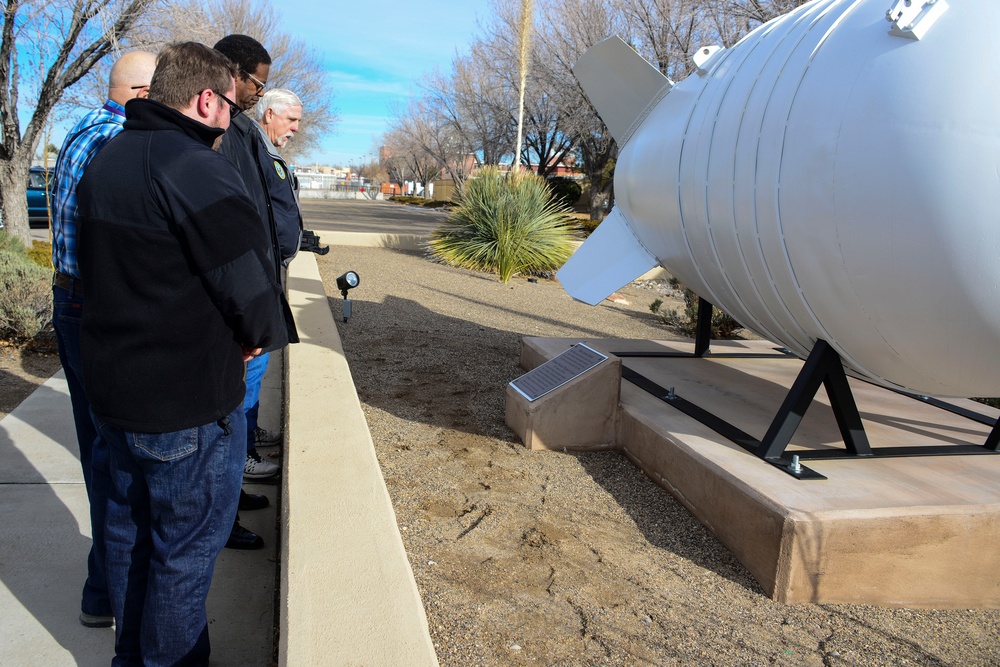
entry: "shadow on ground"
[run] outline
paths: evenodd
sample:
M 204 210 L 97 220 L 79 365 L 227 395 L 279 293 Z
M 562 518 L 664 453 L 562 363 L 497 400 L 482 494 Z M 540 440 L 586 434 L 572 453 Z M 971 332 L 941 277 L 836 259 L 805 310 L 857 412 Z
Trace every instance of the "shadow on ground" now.
M 412 300 L 389 295 L 381 302 L 353 300 L 353 317 L 346 324 L 341 321 L 341 298 L 329 297 L 361 402 L 402 419 L 445 431 L 452 431 L 499 440 L 498 445 L 529 457 L 556 457 L 564 454 L 527 452 L 504 422 L 504 396 L 506 384 L 524 372 L 518 365 L 522 334 L 436 313 Z M 757 592 L 761 590 L 746 570 L 684 507 L 651 481 L 618 452 L 572 454 L 584 471 L 630 515 L 648 542 Z M 446 455 L 468 457 L 469 438 L 441 435 L 432 446 L 447 450 Z M 460 516 L 473 505 L 468 497 L 456 500 L 453 513 Z M 470 307 L 493 307 L 470 298 Z M 600 331 L 585 332 L 600 337 Z M 439 501 L 434 511 L 441 511 Z

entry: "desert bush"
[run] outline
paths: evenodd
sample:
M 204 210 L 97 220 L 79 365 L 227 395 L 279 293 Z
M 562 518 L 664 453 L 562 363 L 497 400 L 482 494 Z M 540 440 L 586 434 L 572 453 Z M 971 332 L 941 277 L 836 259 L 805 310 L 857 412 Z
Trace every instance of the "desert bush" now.
M 29 259 L 42 268 L 52 270 L 52 247 L 50 243 L 44 241 L 34 240 L 31 248 L 27 250 L 27 255 Z
M 407 195 L 393 195 L 388 200 L 393 202 L 411 205 L 422 205 L 428 200 L 422 197 L 419 197 Z
M 649 306 L 651 312 L 658 315 L 663 323 L 677 328 L 688 335 L 694 337 L 697 330 L 699 298 L 693 291 L 681 285 L 676 278 L 670 278 L 669 283 L 674 289 L 682 291 L 685 304 L 683 312 L 673 308 L 661 313 L 662 300 L 656 299 Z M 737 321 L 717 307 L 713 307 L 711 330 L 711 338 L 716 339 L 723 339 L 732 338 L 742 327 Z
M 554 199 L 565 206 L 571 208 L 575 207 L 582 194 L 582 188 L 577 181 L 563 177 L 554 177 L 547 180 L 549 188 L 552 190 Z
M 586 237 L 587 237 L 595 231 L 602 221 L 600 220 L 592 220 L 588 219 L 577 219 L 577 226 L 580 232 Z
M 394 195 L 388 198 L 388 200 L 397 203 L 419 206 L 427 208 L 439 208 L 451 205 L 451 202 L 443 200 L 436 200 L 404 195 Z
M 4 252 L 8 251 L 23 254 L 28 251 L 22 241 L 18 238 L 10 235 L 4 230 L 0 228 L 0 252 Z
M 41 267 L 29 258 L 23 244 L 0 231 L 0 339 L 16 342 L 24 342 L 34 338 L 51 319 L 51 272 Z
M 497 272 L 501 282 L 505 283 L 516 274 L 543 274 L 561 267 L 572 254 L 574 233 L 570 211 L 554 201 L 544 180 L 531 172 L 505 173 L 493 166 L 479 171 L 476 176 L 465 182 L 456 205 L 448 219 L 431 235 L 430 248 L 439 261 L 458 267 Z

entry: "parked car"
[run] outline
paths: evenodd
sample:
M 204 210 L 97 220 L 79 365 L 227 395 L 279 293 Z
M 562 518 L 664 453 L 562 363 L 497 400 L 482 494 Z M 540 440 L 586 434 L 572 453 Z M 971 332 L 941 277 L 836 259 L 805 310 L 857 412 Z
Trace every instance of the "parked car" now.
M 50 220 L 48 207 L 53 187 L 52 170 L 41 167 L 30 167 L 27 191 L 29 226 L 33 228 L 47 228 Z M 46 186 L 48 190 L 48 197 L 46 191 Z

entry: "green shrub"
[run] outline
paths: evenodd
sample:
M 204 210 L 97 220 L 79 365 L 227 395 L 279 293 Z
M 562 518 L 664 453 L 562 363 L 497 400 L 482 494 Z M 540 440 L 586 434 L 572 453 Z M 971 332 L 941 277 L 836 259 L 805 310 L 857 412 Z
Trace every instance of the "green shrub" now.
M 422 205 L 429 200 L 424 198 L 406 195 L 394 195 L 389 198 L 390 201 L 410 205 Z
M 32 248 L 27 251 L 27 256 L 36 264 L 48 270 L 52 270 L 52 246 L 49 242 L 34 240 Z
M 674 289 L 683 290 L 683 296 L 685 304 L 683 312 L 672 309 L 660 314 L 661 320 L 666 324 L 676 327 L 688 335 L 694 337 L 697 330 L 699 298 L 693 291 L 681 285 L 676 278 L 670 278 L 669 283 Z M 716 339 L 723 339 L 732 338 L 742 327 L 737 321 L 717 307 L 713 307 L 711 326 L 711 338 Z M 662 304 L 655 301 L 650 306 L 651 312 L 658 313 Z
M 584 219 L 578 220 L 577 224 L 580 231 L 586 236 L 588 236 L 594 232 L 600 224 L 602 220 L 592 220 L 588 219 Z
M 505 173 L 492 166 L 479 171 L 463 185 L 457 205 L 445 223 L 431 235 L 430 247 L 435 256 L 445 263 L 465 268 L 498 272 L 501 283 L 505 283 L 516 274 L 543 274 L 560 268 L 573 253 L 573 221 L 568 210 L 553 201 L 551 193 L 544 180 L 531 172 Z
M 51 271 L 41 267 L 30 259 L 22 244 L 0 232 L 0 339 L 16 342 L 25 342 L 35 337 L 51 319 Z
M 556 201 L 569 208 L 575 207 L 581 196 L 583 190 L 577 181 L 563 177 L 555 177 L 547 180 L 549 188 L 552 190 L 553 196 Z
M 22 241 L 18 238 L 10 235 L 4 230 L 0 229 L 0 252 L 7 251 L 24 254 L 28 251 Z
M 427 208 L 439 208 L 449 206 L 452 202 L 441 200 L 426 199 L 422 197 L 418 197 L 403 195 L 393 195 L 387 200 L 397 203 L 419 206 Z

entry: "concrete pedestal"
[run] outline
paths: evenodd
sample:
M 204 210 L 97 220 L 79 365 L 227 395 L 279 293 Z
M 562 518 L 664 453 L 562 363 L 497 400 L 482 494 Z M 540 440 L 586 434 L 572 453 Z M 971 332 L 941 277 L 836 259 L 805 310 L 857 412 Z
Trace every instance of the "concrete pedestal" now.
M 939 608 L 1000 607 L 1000 488 L 1000 455 L 808 461 L 827 480 L 803 481 L 791 477 L 628 382 L 622 382 L 615 442 L 625 455 L 687 507 L 739 558 L 771 597 L 782 602 L 852 603 Z M 624 358 L 624 364 L 758 438 L 762 438 L 803 362 L 788 358 L 660 358 Z M 991 428 L 853 378 L 850 383 L 873 447 L 983 444 Z M 794 436 L 789 450 L 844 447 L 824 390 L 820 391 Z M 691 344 L 649 341 L 583 340 L 602 352 L 691 350 Z M 548 359 L 580 340 L 525 338 L 521 362 Z M 713 352 L 767 353 L 775 346 L 763 341 L 713 342 Z M 998 411 L 972 401 L 952 401 L 996 419 Z

